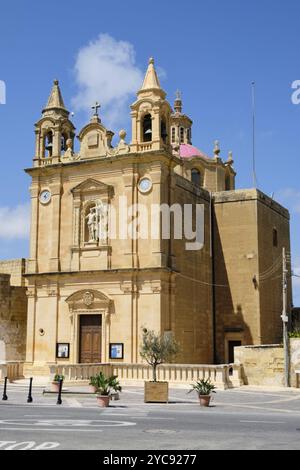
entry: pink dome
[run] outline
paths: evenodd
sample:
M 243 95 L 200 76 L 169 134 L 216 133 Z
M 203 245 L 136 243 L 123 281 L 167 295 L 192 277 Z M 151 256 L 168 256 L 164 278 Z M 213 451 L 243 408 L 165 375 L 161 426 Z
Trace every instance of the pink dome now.
M 193 157 L 196 156 L 200 156 L 206 158 L 208 158 L 209 157 L 197 148 L 192 145 L 188 144 L 181 144 L 180 147 L 180 157 L 185 158 Z

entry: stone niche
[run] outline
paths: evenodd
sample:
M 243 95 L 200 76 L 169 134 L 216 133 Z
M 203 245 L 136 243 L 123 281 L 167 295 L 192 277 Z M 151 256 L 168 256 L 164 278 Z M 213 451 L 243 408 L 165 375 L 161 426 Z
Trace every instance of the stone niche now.
M 113 187 L 99 181 L 92 179 L 87 179 L 72 189 L 73 199 L 73 243 L 71 249 L 71 271 L 83 271 L 105 269 L 110 269 L 111 248 L 108 236 L 108 207 L 113 196 Z M 91 227 L 96 227 L 94 233 Z

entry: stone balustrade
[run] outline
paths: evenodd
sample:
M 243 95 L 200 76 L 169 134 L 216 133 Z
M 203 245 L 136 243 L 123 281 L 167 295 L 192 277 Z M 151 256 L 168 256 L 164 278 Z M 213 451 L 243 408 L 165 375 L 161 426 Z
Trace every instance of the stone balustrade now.
M 0 364 L 0 380 L 2 380 L 6 377 L 8 377 L 8 380 L 11 381 L 23 378 L 23 364 L 25 364 L 21 361 L 7 361 L 7 362 Z
M 152 150 L 152 143 L 150 142 L 146 142 L 148 143 L 142 143 L 138 144 L 138 151 L 142 152 L 144 151 L 148 151 Z
M 199 379 L 208 379 L 220 389 L 224 389 L 238 387 L 243 384 L 241 377 L 241 366 L 236 364 L 214 365 L 204 365 L 168 364 L 163 364 L 157 368 L 157 380 L 162 381 L 167 381 L 172 385 L 187 385 Z M 52 379 L 56 373 L 65 376 L 65 382 L 70 382 L 87 381 L 90 377 L 95 375 L 101 371 L 106 375 L 117 375 L 122 385 L 140 385 L 145 381 L 152 380 L 152 372 L 151 367 L 145 364 L 108 363 L 106 364 L 84 364 L 62 365 L 54 365 L 50 366 L 50 374 Z

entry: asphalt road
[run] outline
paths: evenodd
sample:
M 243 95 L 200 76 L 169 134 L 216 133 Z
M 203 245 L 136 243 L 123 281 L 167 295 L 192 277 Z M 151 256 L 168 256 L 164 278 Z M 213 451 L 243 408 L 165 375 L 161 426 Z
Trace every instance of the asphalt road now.
M 143 404 L 143 389 L 127 387 L 121 395 L 121 400 L 112 402 L 108 409 L 97 408 L 94 396 L 64 395 L 62 406 L 56 405 L 56 395 L 41 395 L 41 388 L 33 391 L 34 403 L 26 404 L 27 392 L 23 387 L 10 387 L 8 402 L 0 401 L 0 450 L 73 449 L 88 449 L 109 450 L 120 449 L 171 450 L 182 449 L 186 450 L 219 449 L 300 449 L 300 393 L 296 391 L 264 392 L 260 390 L 239 389 L 217 392 L 210 408 L 201 408 L 193 395 L 187 395 L 186 390 L 170 390 L 170 404 Z

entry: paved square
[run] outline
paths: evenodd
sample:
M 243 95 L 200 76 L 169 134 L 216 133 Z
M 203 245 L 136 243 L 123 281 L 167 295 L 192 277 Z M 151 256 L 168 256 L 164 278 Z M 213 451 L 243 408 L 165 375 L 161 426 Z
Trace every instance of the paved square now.
M 170 404 L 143 404 L 143 389 L 136 387 L 125 387 L 118 401 L 111 401 L 110 408 L 102 409 L 97 406 L 95 396 L 81 393 L 88 390 L 84 387 L 68 387 L 71 393 L 63 394 L 63 405 L 56 405 L 57 396 L 52 394 L 43 394 L 43 387 L 33 388 L 33 404 L 27 404 L 27 387 L 9 384 L 8 389 L 8 401 L 0 401 L 0 450 L 27 449 L 102 449 L 106 450 L 121 449 L 166 449 L 170 450 L 181 449 L 189 450 L 198 449 L 300 449 L 300 392 L 290 390 L 266 391 L 244 387 L 237 389 L 217 392 L 209 408 L 200 408 L 195 394 L 187 394 L 188 389 L 170 389 Z

